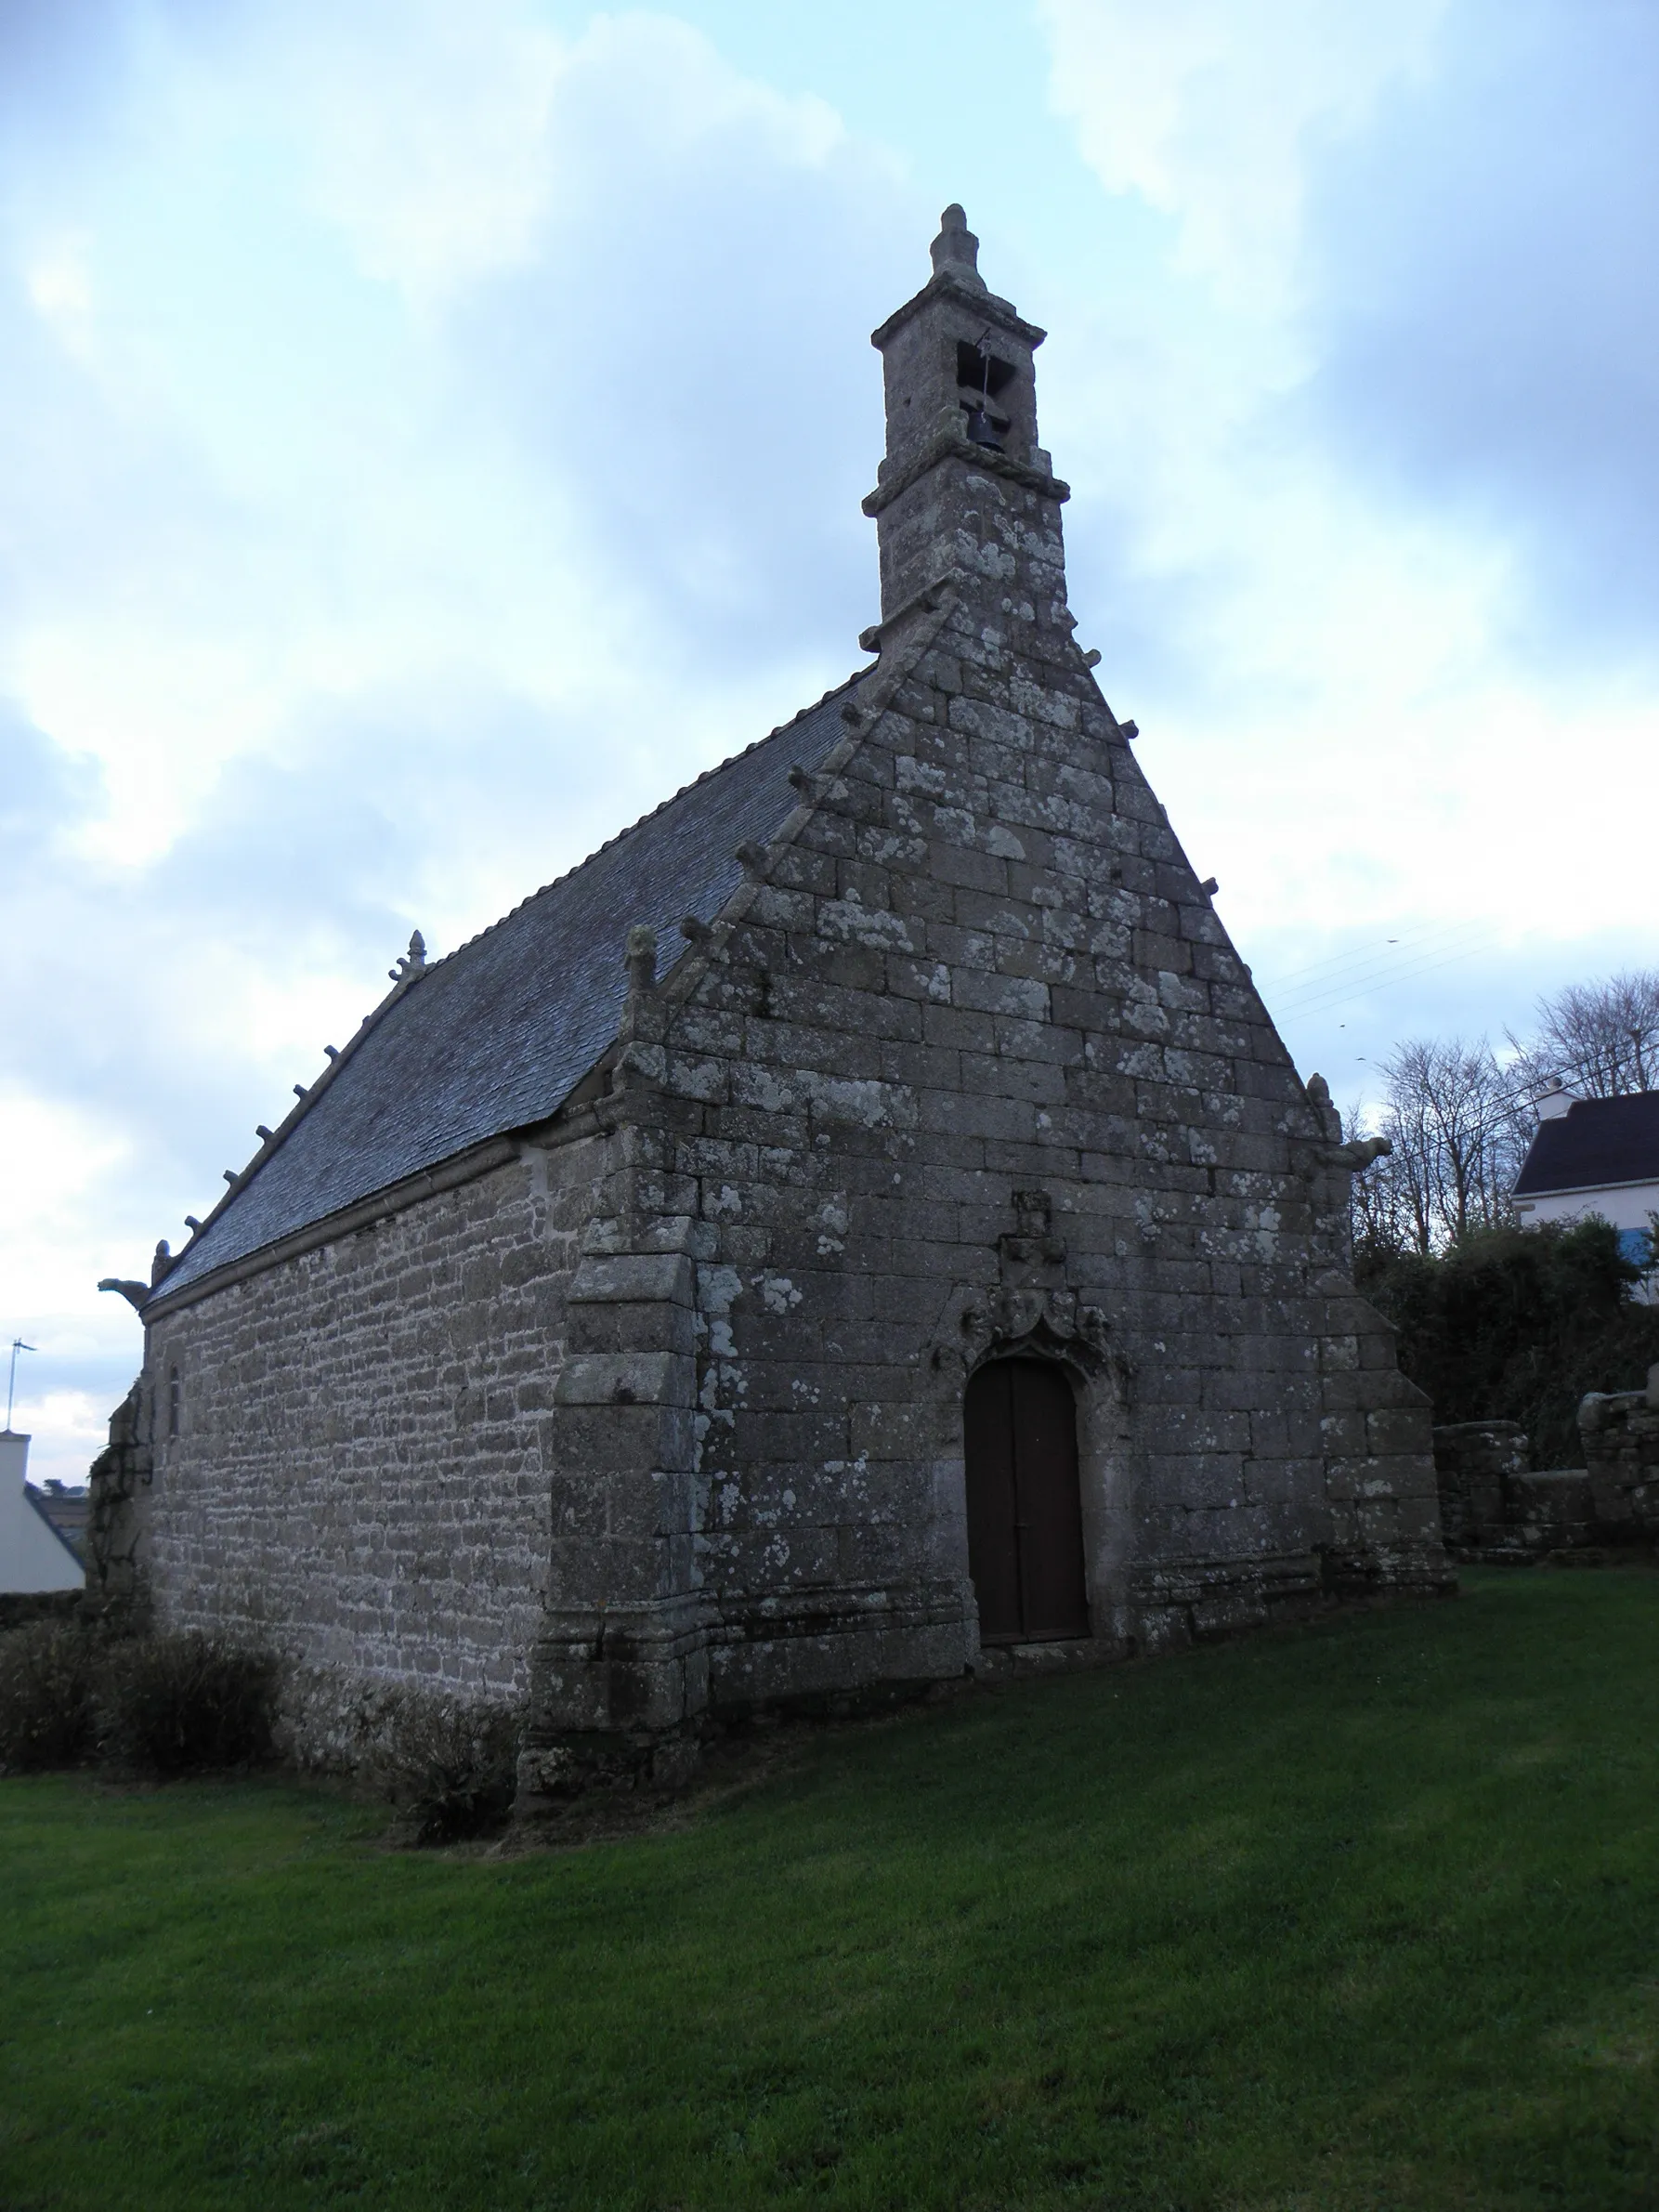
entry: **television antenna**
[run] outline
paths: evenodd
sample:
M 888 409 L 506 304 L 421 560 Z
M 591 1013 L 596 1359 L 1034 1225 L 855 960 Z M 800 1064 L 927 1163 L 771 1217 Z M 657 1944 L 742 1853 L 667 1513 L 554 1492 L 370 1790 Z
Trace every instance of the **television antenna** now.
M 12 1431 L 12 1416 L 15 1400 L 15 1385 L 18 1356 L 20 1352 L 34 1352 L 37 1348 L 28 1345 L 20 1338 L 11 1341 L 6 1433 L 9 1434 Z

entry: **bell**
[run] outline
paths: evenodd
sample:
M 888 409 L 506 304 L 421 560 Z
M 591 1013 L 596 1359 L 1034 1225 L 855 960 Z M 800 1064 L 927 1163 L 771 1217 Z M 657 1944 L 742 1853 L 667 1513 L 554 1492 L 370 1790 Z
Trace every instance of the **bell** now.
M 1002 438 L 990 413 L 981 406 L 966 412 L 966 431 L 969 441 L 980 446 L 999 450 L 1002 449 Z

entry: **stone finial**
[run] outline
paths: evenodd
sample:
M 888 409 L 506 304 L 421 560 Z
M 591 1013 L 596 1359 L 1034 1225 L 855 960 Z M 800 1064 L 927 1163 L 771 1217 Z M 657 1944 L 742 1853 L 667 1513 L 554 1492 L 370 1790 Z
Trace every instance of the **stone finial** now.
M 1328 1084 L 1322 1075 L 1315 1073 L 1309 1076 L 1305 1086 L 1309 1102 L 1318 1120 L 1327 1145 L 1340 1149 L 1343 1133 L 1341 1116 L 1332 1101 Z M 1349 1167 L 1352 1164 L 1338 1158 L 1332 1150 L 1326 1164 Z
M 636 923 L 629 928 L 626 941 L 625 961 L 630 993 L 645 993 L 656 989 L 658 949 L 655 931 L 647 924 Z
M 426 965 L 426 949 L 422 933 L 417 929 L 411 933 L 407 952 L 400 956 L 396 966 L 388 972 L 389 978 L 396 983 L 411 980 L 425 972 Z
M 169 1240 L 163 1238 L 156 1243 L 151 1263 L 150 1281 L 152 1286 L 159 1283 L 173 1264 Z
M 933 242 L 931 250 L 934 270 L 936 275 L 947 274 L 977 290 L 986 290 L 984 281 L 977 272 L 978 238 L 967 229 L 965 212 L 960 204 L 952 203 L 942 212 L 940 235 Z

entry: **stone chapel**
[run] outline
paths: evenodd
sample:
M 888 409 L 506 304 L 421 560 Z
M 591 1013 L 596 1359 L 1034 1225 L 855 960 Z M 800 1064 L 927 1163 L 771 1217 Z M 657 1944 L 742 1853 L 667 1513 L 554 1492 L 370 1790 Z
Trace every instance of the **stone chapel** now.
M 1067 491 L 1038 439 L 1033 362 L 1044 334 L 986 287 L 961 209 L 949 208 L 924 286 L 873 334 L 885 372 L 886 453 L 864 507 L 878 530 L 882 618 L 859 641 L 874 664 L 672 799 L 448 958 L 429 962 L 417 936 L 386 995 L 148 1286 L 121 1285 L 142 1311 L 145 1365 L 98 1467 L 98 1573 L 164 1626 L 214 1628 L 283 1655 L 299 1748 L 349 1753 L 351 1716 L 390 1684 L 521 1708 L 526 1799 L 573 1760 L 660 1762 L 724 1714 L 933 1683 L 1020 1662 L 1144 1652 L 1353 1597 L 1446 1589 L 1427 1407 L 1349 1273 L 1348 1183 L 1371 1148 L 1347 1144 L 1320 1080 L 1303 1083 L 1157 802 L 1073 634 L 1060 524 Z

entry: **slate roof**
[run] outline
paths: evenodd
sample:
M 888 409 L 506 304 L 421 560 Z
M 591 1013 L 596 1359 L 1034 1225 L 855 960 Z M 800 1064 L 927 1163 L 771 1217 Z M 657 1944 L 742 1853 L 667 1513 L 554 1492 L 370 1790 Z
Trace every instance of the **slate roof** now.
M 230 1190 L 157 1288 L 161 1297 L 486 1140 L 550 1118 L 614 1041 L 625 997 L 624 942 L 628 926 L 640 921 L 657 928 L 664 971 L 681 951 L 676 924 L 688 914 L 711 923 L 743 879 L 737 846 L 773 838 L 801 798 L 787 779 L 791 765 L 816 771 L 847 731 L 841 711 L 867 672 L 862 672 L 787 725 L 701 777 L 486 931 L 432 966 L 353 1040 L 317 1094 L 278 1137 L 240 1188 Z
M 27 1502 L 44 1522 L 76 1565 L 84 1570 L 86 1564 L 78 1541 L 70 1532 L 69 1517 L 54 1510 L 55 1500 L 49 1499 L 32 1484 L 25 1482 L 24 1494 Z M 85 1504 L 85 1492 L 75 1495 L 80 1510 L 74 1515 L 74 1526 L 83 1535 L 88 1512 Z
M 1659 1091 L 1610 1098 L 1576 1100 L 1564 1116 L 1540 1122 L 1515 1185 L 1516 1197 L 1592 1189 L 1659 1180 Z

